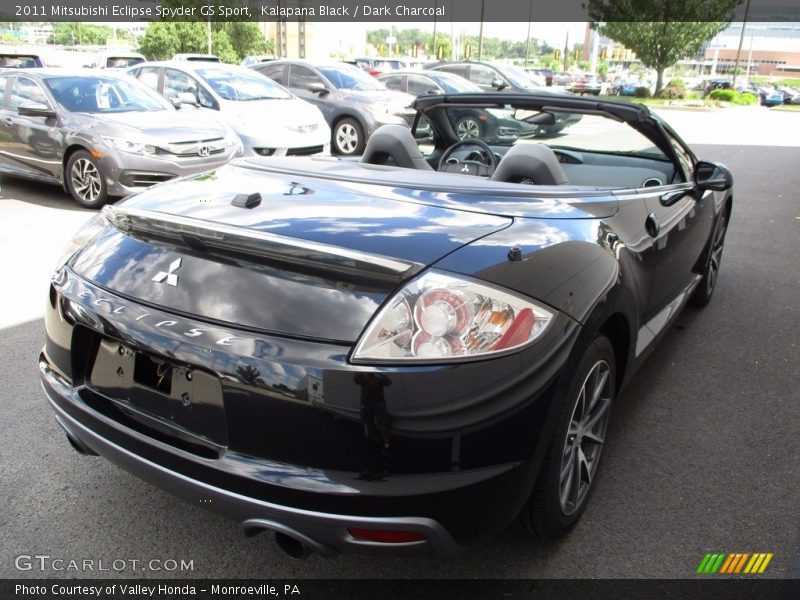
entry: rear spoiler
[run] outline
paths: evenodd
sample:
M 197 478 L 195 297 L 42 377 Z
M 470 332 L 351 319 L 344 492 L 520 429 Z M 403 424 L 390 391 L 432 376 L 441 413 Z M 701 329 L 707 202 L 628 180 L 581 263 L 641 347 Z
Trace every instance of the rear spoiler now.
M 422 264 L 311 241 L 304 240 L 252 229 L 178 215 L 121 206 L 106 206 L 103 210 L 103 215 L 115 228 L 130 235 L 165 239 L 184 244 L 195 250 L 242 255 L 271 262 L 278 262 L 315 271 L 334 272 L 360 279 L 376 279 L 384 281 L 399 282 L 412 276 L 424 268 Z

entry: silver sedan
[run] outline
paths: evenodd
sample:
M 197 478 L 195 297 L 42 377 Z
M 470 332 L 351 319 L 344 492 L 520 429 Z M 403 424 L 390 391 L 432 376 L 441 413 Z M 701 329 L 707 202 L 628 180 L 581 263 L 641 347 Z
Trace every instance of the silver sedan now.
M 216 168 L 242 152 L 241 142 L 231 128 L 207 116 L 178 110 L 168 101 L 138 81 L 125 75 L 79 70 L 46 69 L 0 71 L 0 89 L 5 91 L 3 104 L 0 108 L 0 172 L 8 174 L 62 185 L 84 207 L 100 207 L 112 197 L 124 196 L 163 181 Z

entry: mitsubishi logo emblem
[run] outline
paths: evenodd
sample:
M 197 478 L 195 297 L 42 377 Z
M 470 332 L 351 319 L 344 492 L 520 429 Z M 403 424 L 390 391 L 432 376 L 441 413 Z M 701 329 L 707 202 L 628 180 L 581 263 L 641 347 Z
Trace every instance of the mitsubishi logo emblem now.
M 178 276 L 174 273 L 181 267 L 181 258 L 179 257 L 170 264 L 168 271 L 161 271 L 154 276 L 152 280 L 157 283 L 161 283 L 165 281 L 169 285 L 176 287 L 178 282 Z
M 469 171 L 470 170 L 468 165 L 464 165 L 461 169 L 461 172 L 465 172 L 468 173 Z
M 201 146 L 198 150 L 198 155 L 201 157 L 208 157 L 210 153 L 210 150 L 208 146 Z

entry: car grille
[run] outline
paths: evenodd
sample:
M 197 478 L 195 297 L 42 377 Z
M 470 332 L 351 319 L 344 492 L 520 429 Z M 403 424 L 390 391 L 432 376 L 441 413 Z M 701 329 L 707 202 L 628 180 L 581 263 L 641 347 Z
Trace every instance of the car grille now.
M 174 155 L 182 158 L 199 157 L 204 157 L 223 153 L 225 149 L 225 138 L 213 138 L 204 140 L 194 141 L 176 142 L 167 144 L 161 148 L 165 153 Z
M 321 153 L 323 150 L 323 145 L 318 145 L 314 146 L 294 148 L 287 149 L 286 156 L 307 156 Z

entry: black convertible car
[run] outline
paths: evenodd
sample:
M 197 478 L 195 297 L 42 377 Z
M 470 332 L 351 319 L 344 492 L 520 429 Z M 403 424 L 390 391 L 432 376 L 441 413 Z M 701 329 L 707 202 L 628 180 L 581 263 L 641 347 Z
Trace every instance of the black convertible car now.
M 213 171 L 157 186 L 107 208 L 78 233 L 51 281 L 46 319 L 47 341 L 39 362 L 45 392 L 71 444 L 83 454 L 97 454 L 195 504 L 235 518 L 249 535 L 272 530 L 280 547 L 293 556 L 344 552 L 449 554 L 468 541 L 502 530 L 517 516 L 529 532 L 548 539 L 567 532 L 585 509 L 602 456 L 613 401 L 686 302 L 707 305 L 714 290 L 732 205 L 732 175 L 723 165 L 698 160 L 670 127 L 643 106 L 548 95 L 486 94 L 422 96 L 414 104 L 433 132 L 420 141 L 407 126 L 385 126 L 372 136 L 361 160 L 330 158 L 246 158 Z M 467 107 L 502 110 L 531 125 L 548 125 L 556 111 L 583 117 L 547 144 L 523 138 L 489 145 L 479 138 L 458 140 L 454 116 Z

